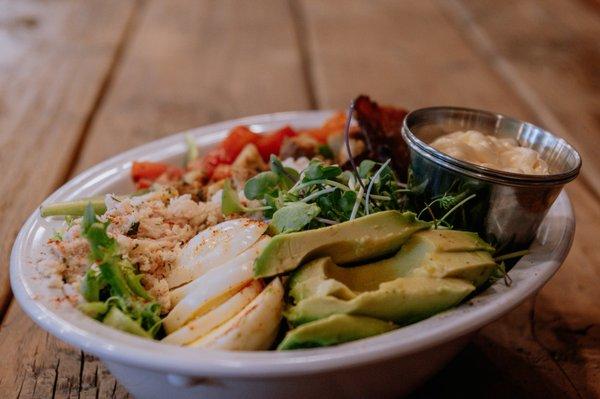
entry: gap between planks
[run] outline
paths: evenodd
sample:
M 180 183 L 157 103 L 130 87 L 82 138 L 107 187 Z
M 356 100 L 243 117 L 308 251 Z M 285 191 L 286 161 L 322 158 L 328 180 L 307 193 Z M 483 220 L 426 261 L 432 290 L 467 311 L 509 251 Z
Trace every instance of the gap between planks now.
M 516 67 L 505 57 L 501 53 L 490 37 L 475 20 L 471 12 L 462 0 L 438 0 L 438 3 L 449 21 L 456 26 L 457 30 L 462 33 L 466 42 L 471 44 L 475 50 L 481 54 L 483 59 L 512 90 L 515 94 L 528 108 L 531 113 L 536 117 L 552 132 L 558 132 L 561 136 L 566 137 L 573 143 L 575 141 L 564 124 L 556 117 L 554 113 L 545 103 L 537 92 L 526 80 L 522 78 Z M 596 200 L 600 201 L 600 188 L 597 184 L 600 178 L 592 169 L 582 169 L 578 179 L 593 196 Z M 585 150 L 580 143 L 579 148 L 583 157 Z
M 300 58 L 302 74 L 307 97 L 311 109 L 318 109 L 319 105 L 316 94 L 315 87 L 315 83 L 313 71 L 313 66 L 311 61 L 310 52 L 308 48 L 308 42 L 306 22 L 306 18 L 300 5 L 297 0 L 288 0 L 288 4 L 290 11 L 293 29 Z
M 77 143 L 60 183 L 62 185 L 71 178 L 80 159 L 82 150 L 98 112 L 104 102 L 106 95 L 111 87 L 115 76 L 122 62 L 124 54 L 137 25 L 140 16 L 146 3 L 146 0 L 134 0 L 134 5 L 130 14 L 127 20 L 119 42 L 115 49 L 113 58 L 99 87 L 98 92 L 89 113 L 85 118 L 81 129 Z
M 552 131 L 560 132 L 565 137 L 567 130 L 565 126 L 555 115 L 529 83 L 521 77 L 516 67 L 507 59 L 503 56 L 489 36 L 474 19 L 471 12 L 461 0 L 450 0 L 446 1 L 439 1 L 440 6 L 449 21 L 456 27 L 458 31 L 462 32 L 466 42 L 471 44 L 482 56 L 481 58 L 503 79 L 521 101 L 528 107 L 530 112 Z M 533 339 L 546 353 L 548 357 L 555 365 L 578 397 L 583 399 L 583 395 L 560 362 L 555 360 L 552 350 L 537 336 L 536 307 L 539 292 L 533 296 L 529 317 L 530 332 Z M 594 172 L 586 173 L 582 170 L 578 181 L 594 199 L 600 200 L 599 188 L 594 184 L 596 180 Z
M 89 112 L 85 117 L 73 150 L 71 157 L 66 164 L 63 174 L 52 191 L 66 182 L 71 176 L 79 160 L 81 151 L 96 116 L 103 102 L 110 87 L 116 72 L 121 62 L 123 55 L 136 24 L 138 17 L 141 12 L 146 0 L 134 0 L 134 5 L 125 25 L 123 32 L 115 49 L 112 60 L 99 86 L 98 91 Z M 9 291 L 8 296 L 0 304 L 0 326 L 6 315 L 11 302 L 14 300 L 12 291 Z

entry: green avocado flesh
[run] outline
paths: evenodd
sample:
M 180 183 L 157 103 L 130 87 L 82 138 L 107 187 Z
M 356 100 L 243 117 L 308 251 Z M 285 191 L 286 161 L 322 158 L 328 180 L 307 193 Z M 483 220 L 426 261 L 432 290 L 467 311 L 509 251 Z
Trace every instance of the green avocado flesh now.
M 408 324 L 430 316 L 456 305 L 487 280 L 496 266 L 491 254 L 492 248 L 475 234 L 466 232 L 446 230 L 427 230 L 414 233 L 395 256 L 380 261 L 354 267 L 340 267 L 330 258 L 320 258 L 308 263 L 294 272 L 289 281 L 290 295 L 294 303 L 286 312 L 286 316 L 293 325 L 307 323 L 336 314 L 358 315 L 376 318 L 401 324 Z
M 304 262 L 323 257 L 330 257 L 335 263 L 340 264 L 362 261 L 391 254 L 397 251 L 401 246 L 413 233 L 430 227 L 430 223 L 417 220 L 414 214 L 409 212 L 402 213 L 397 211 L 384 211 L 335 225 L 317 229 L 278 235 L 272 239 L 256 260 L 254 267 L 254 273 L 256 277 L 270 277 L 293 270 Z
M 379 320 L 374 318 L 341 314 L 336 314 L 325 318 L 308 323 L 289 331 L 277 349 L 284 350 L 329 346 L 377 335 L 390 331 L 398 327 L 390 322 Z
M 472 284 L 462 280 L 449 278 L 443 279 L 424 277 L 404 277 L 380 284 L 378 290 L 364 292 L 349 300 L 340 299 L 331 295 L 308 297 L 286 311 L 286 316 L 291 325 L 299 325 L 330 316 L 334 314 L 344 314 L 366 316 L 394 322 L 403 325 L 411 323 L 428 317 L 457 304 L 475 289 Z
M 303 266 L 293 273 L 289 283 L 290 294 L 296 303 L 308 297 L 332 295 L 340 299 L 348 300 L 363 292 L 377 290 L 382 283 L 402 277 L 429 277 L 444 278 L 449 277 L 463 279 L 477 287 L 486 281 L 496 265 L 490 253 L 493 249 L 475 234 L 467 232 L 447 230 L 427 230 L 414 233 L 396 255 L 390 258 L 360 266 L 347 268 L 338 266 L 329 258 L 318 259 Z

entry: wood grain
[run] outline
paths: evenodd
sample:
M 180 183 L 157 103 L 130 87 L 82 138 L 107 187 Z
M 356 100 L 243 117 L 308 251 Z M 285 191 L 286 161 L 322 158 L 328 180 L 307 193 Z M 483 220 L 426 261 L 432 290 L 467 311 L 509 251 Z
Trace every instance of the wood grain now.
M 91 116 L 91 127 L 72 173 L 78 171 L 123 150 L 171 133 L 209 123 L 250 114 L 307 108 L 309 104 L 305 90 L 299 54 L 296 49 L 296 38 L 287 4 L 275 0 L 263 2 L 264 7 L 258 8 L 249 3 L 178 0 L 174 1 L 148 1 L 138 12 L 134 29 L 125 48 L 119 65 L 97 112 Z M 119 385 L 98 360 L 68 346 L 33 325 L 14 302 L 0 332 L 0 352 L 9 359 L 20 359 L 17 369 L 8 369 L 0 371 L 0 398 L 16 397 L 14 389 L 23 386 L 16 398 L 52 398 L 52 390 L 56 389 L 56 397 L 88 397 L 127 398 L 127 392 Z
M 560 271 L 539 294 L 502 319 L 485 328 L 456 360 L 411 397 L 572 398 L 600 397 L 600 293 L 597 289 L 600 259 L 596 238 L 600 215 L 597 191 L 599 162 L 592 152 L 598 136 L 597 53 L 598 12 L 594 2 L 475 1 L 317 1 L 304 0 L 247 2 L 176 0 L 58 2 L 0 2 L 0 142 L 15 151 L 0 153 L 0 166 L 6 174 L 0 182 L 0 214 L 5 222 L 0 228 L 4 256 L 0 267 L 5 267 L 10 242 L 27 213 L 50 191 L 69 176 L 120 151 L 176 131 L 234 117 L 283 110 L 344 107 L 360 91 L 378 100 L 411 108 L 437 104 L 462 105 L 499 111 L 539 123 L 568 137 L 584 155 L 584 178 L 567 189 L 575 206 L 578 226 L 572 251 Z M 99 361 L 61 342 L 36 327 L 13 301 L 0 329 L 0 350 L 6 360 L 0 364 L 0 398 L 72 398 L 79 397 L 124 398 L 129 396 Z M 6 274 L 0 270 L 0 301 L 6 298 Z M 32 153 L 42 168 L 28 167 Z
M 126 54 L 122 71 L 116 78 L 109 98 L 98 114 L 76 168 L 78 171 L 116 153 L 162 136 L 209 123 L 247 115 L 308 108 L 308 104 L 295 37 L 287 4 L 277 1 L 263 1 L 260 8 L 248 2 L 222 1 L 150 1 L 143 13 L 139 29 L 134 36 Z
M 491 109 L 541 123 L 544 113 L 539 113 L 522 93 L 506 83 L 507 76 L 500 74 L 489 57 L 485 57 L 476 43 L 466 39 L 458 20 L 448 16 L 447 11 L 436 2 L 327 2 L 327 6 L 306 0 L 301 5 L 299 13 L 304 16 L 317 104 L 324 107 L 339 106 L 348 102 L 357 91 L 366 91 L 378 100 L 412 108 L 433 104 L 449 104 Z M 599 393 L 598 362 L 600 355 L 597 330 L 600 320 L 597 314 L 599 295 L 596 285 L 584 283 L 598 280 L 598 251 L 594 248 L 599 217 L 596 196 L 580 181 L 569 187 L 577 214 L 578 228 L 572 252 L 559 273 L 541 292 L 536 301 L 529 301 L 503 319 L 484 329 L 475 342 L 475 348 L 493 363 L 503 379 L 512 382 L 525 397 L 581 397 Z M 483 376 L 474 383 L 471 377 L 474 365 L 464 364 L 464 378 L 457 380 L 452 389 L 457 392 L 466 384 L 477 387 L 494 384 L 495 375 Z M 427 386 L 423 391 L 434 396 L 443 396 L 443 392 Z M 376 20 L 377 29 L 371 29 Z
M 530 335 L 554 360 L 582 397 L 600 396 L 600 309 L 597 305 L 600 301 L 600 292 L 592 282 L 600 280 L 600 254 L 597 249 L 597 232 L 600 221 L 599 193 L 600 187 L 600 160 L 595 156 L 600 127 L 597 111 L 600 105 L 600 86 L 598 82 L 600 67 L 600 25 L 597 14 L 590 12 L 591 5 L 578 2 L 549 1 L 544 3 L 528 1 L 494 3 L 494 12 L 490 9 L 492 2 L 461 1 L 453 12 L 458 25 L 466 29 L 465 35 L 473 39 L 478 31 L 484 38 L 473 42 L 482 52 L 495 51 L 494 64 L 503 66 L 497 69 L 534 110 L 545 125 L 573 143 L 581 153 L 584 163 L 580 179 L 568 188 L 575 209 L 578 225 L 572 249 L 563 267 L 539 294 L 535 305 L 519 312 L 533 314 Z M 500 325 L 496 324 L 484 330 L 482 337 L 496 345 Z M 516 333 L 509 320 L 501 326 Z M 498 359 L 505 357 L 502 353 Z
M 499 2 L 492 0 L 458 0 L 440 3 L 457 22 L 465 37 L 486 57 L 490 58 L 494 68 L 531 108 L 545 127 L 571 142 L 581 153 L 584 164 L 581 176 L 599 201 L 600 199 L 600 159 L 596 156 L 600 133 L 600 26 L 599 18 L 600 4 L 586 3 L 578 1 L 549 0 L 542 2 L 531 0 L 514 0 Z
M 10 299 L 8 276 L 8 259 L 12 242 L 24 220 L 47 195 L 63 181 L 70 167 L 81 138 L 85 134 L 87 114 L 94 108 L 98 94 L 109 71 L 132 9 L 132 2 L 98 0 L 86 2 L 44 2 L 28 1 L 18 2 L 0 1 L 0 144 L 3 149 L 0 153 L 0 168 L 3 174 L 0 184 L 0 253 L 0 320 Z
M 304 0 L 301 4 L 300 13 L 305 17 L 307 46 L 311 60 L 311 72 L 314 80 L 317 103 L 320 108 L 343 108 L 359 93 L 365 93 L 380 102 L 393 104 L 411 109 L 442 104 L 490 109 L 522 117 L 529 116 L 520 100 L 516 98 L 507 86 L 463 39 L 455 27 L 449 23 L 437 4 L 431 1 L 411 1 L 403 2 L 385 1 L 371 2 L 349 1 L 333 1 L 325 3 Z

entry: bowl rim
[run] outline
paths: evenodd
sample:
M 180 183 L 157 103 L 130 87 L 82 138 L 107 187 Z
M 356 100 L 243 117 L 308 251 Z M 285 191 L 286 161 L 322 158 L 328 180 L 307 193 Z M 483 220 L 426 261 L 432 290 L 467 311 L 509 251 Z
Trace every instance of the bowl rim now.
M 541 262 L 533 252 L 520 260 L 511 273 L 516 270 L 516 282 L 509 288 L 495 284 L 469 302 L 425 320 L 385 334 L 333 347 L 282 352 L 235 352 L 179 347 L 145 339 L 115 330 L 83 315 L 72 306 L 58 309 L 40 301 L 40 282 L 30 277 L 31 272 L 32 240 L 43 233 L 37 210 L 33 212 L 20 231 L 14 244 L 10 259 L 10 280 L 15 297 L 26 313 L 41 327 L 66 342 L 108 361 L 160 372 L 207 377 L 270 378 L 313 374 L 343 369 L 408 355 L 447 343 L 478 329 L 507 313 L 541 288 L 558 269 L 568 252 L 573 239 L 575 223 L 571 204 L 566 193 L 562 192 L 544 222 L 546 232 L 557 239 L 550 251 L 544 247 L 539 251 Z M 128 173 L 132 160 L 147 159 L 162 159 L 185 152 L 183 134 L 192 134 L 198 143 L 210 145 L 221 139 L 230 128 L 242 124 L 268 131 L 282 125 L 312 124 L 317 125 L 334 111 L 297 111 L 253 116 L 209 125 L 159 139 L 121 153 L 84 171 L 51 194 L 46 201 L 52 201 L 78 196 L 98 183 Z
M 560 185 L 568 183 L 577 177 L 582 165 L 581 157 L 577 150 L 566 140 L 539 126 L 501 113 L 471 108 L 448 106 L 437 106 L 415 109 L 407 114 L 402 124 L 402 136 L 411 148 L 439 165 L 448 169 L 480 179 L 508 185 Z M 463 113 L 496 119 L 497 123 L 504 120 L 519 124 L 538 130 L 551 137 L 570 150 L 575 159 L 576 165 L 569 170 L 561 173 L 542 175 L 524 174 L 504 171 L 483 166 L 456 158 L 438 150 L 421 140 L 411 129 L 411 119 L 432 113 L 443 112 L 451 113 Z

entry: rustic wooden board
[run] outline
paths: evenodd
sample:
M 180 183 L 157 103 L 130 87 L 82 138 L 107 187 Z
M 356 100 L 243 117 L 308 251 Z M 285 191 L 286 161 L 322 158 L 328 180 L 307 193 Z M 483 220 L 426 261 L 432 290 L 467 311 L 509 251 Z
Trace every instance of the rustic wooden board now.
M 10 299 L 8 276 L 8 258 L 14 237 L 27 215 L 32 212 L 48 193 L 63 181 L 72 164 L 74 155 L 87 128 L 87 116 L 96 105 L 97 98 L 108 75 L 119 43 L 125 31 L 132 8 L 131 2 L 97 0 L 83 3 L 68 2 L 0 1 L 0 123 L 0 143 L 3 149 L 0 153 L 0 168 L 3 174 L 0 184 L 0 253 L 0 320 Z
M 129 41 L 124 44 L 123 54 L 97 113 L 90 116 L 91 125 L 73 170 L 78 171 L 125 149 L 177 131 L 248 114 L 307 108 L 310 103 L 305 90 L 299 55 L 289 9 L 285 3 L 274 0 L 264 1 L 264 9 L 242 2 L 199 2 L 191 0 L 165 1 L 149 1 L 137 11 Z M 0 352 L 8 359 L 20 359 L 17 367 L 5 363 L 0 373 L 0 398 L 11 397 L 34 398 L 51 398 L 53 389 L 57 397 L 89 397 L 124 398 L 128 395 L 99 361 L 61 342 L 33 325 L 14 301 L 0 332 Z
M 529 1 L 509 2 L 469 1 L 443 3 L 452 6 L 448 12 L 464 30 L 464 34 L 483 55 L 494 51 L 493 63 L 496 69 L 530 106 L 544 125 L 571 141 L 581 153 L 584 164 L 580 178 L 568 188 L 575 209 L 578 225 L 572 250 L 563 267 L 540 293 L 534 306 L 528 306 L 519 311 L 523 314 L 532 313 L 529 338 L 551 355 L 564 376 L 582 397 L 600 396 L 600 307 L 600 290 L 589 282 L 600 281 L 600 254 L 597 249 L 597 232 L 600 221 L 600 160 L 595 154 L 600 135 L 600 125 L 597 112 L 600 105 L 600 91 L 598 81 L 600 66 L 600 24 L 599 19 L 600 3 L 552 1 L 542 2 Z M 485 329 L 481 337 L 489 342 L 493 349 L 498 343 L 499 329 L 504 328 L 513 334 L 517 333 L 508 320 Z M 499 353 L 498 360 L 506 359 L 505 353 Z M 533 350 L 535 346 L 529 345 L 527 350 Z M 553 386 L 551 378 L 547 386 Z
M 143 11 L 142 21 L 127 50 L 123 67 L 115 80 L 109 99 L 99 112 L 76 168 L 80 170 L 121 151 L 168 134 L 214 122 L 261 113 L 304 109 L 309 106 L 289 10 L 287 4 L 271 0 L 263 2 L 261 8 L 245 2 L 183 1 L 151 1 Z
M 69 3 L 25 3 L 0 16 L 0 39 L 28 44 L 0 55 L 0 69 L 8 65 L 11 75 L 0 75 L 0 142 L 15 146 L 18 161 L 33 153 L 43 161 L 45 181 L 26 170 L 32 192 L 24 191 L 7 206 L 0 200 L 0 216 L 7 218 L 14 231 L 0 231 L 8 244 L 21 221 L 47 192 L 71 175 L 113 154 L 168 133 L 232 117 L 283 110 L 343 107 L 360 91 L 379 100 L 411 108 L 442 103 L 491 109 L 535 121 L 555 130 L 578 123 L 573 142 L 593 149 L 595 100 L 588 95 L 598 88 L 591 74 L 576 72 L 576 77 L 559 81 L 562 69 L 579 68 L 552 52 L 552 43 L 576 43 L 582 39 L 589 49 L 596 27 L 592 18 L 581 14 L 592 2 L 512 3 L 458 1 L 366 2 L 264 1 L 260 7 L 242 2 L 228 2 L 147 0 L 134 3 Z M 573 249 L 562 269 L 538 295 L 501 320 L 485 328 L 465 352 L 412 397 L 523 397 L 546 398 L 600 396 L 599 294 L 593 282 L 598 281 L 600 257 L 595 240 L 600 217 L 592 170 L 584 183 L 575 183 L 568 189 L 577 211 L 578 229 Z M 128 395 L 101 363 L 37 329 L 14 302 L 0 328 L 0 348 L 6 361 L 0 365 L 0 397 L 122 398 Z M 532 14 L 549 16 L 560 27 L 554 32 L 533 32 L 544 28 L 543 24 L 518 31 L 530 39 L 528 50 L 544 47 L 538 62 L 551 64 L 554 56 L 565 63 L 540 75 L 516 46 L 521 36 L 510 37 L 514 17 L 524 24 Z M 78 75 L 74 81 L 55 80 L 39 71 L 48 64 L 65 69 L 64 76 Z M 0 153 L 0 166 L 16 176 L 20 162 L 4 159 Z M 473 40 L 472 30 L 486 33 L 490 43 Z M 14 131 L 36 131 L 35 139 L 17 137 Z M 498 67 L 498 59 L 504 60 L 517 75 Z M 72 8 L 86 17 L 73 23 Z M 6 93 L 22 101 L 7 106 Z M 499 20 L 480 3 L 499 10 Z M 39 142 L 51 151 L 35 151 Z M 16 188 L 1 181 L 0 190 Z M 47 41 L 32 32 L 42 29 Z M 528 89 L 516 89 L 524 80 Z M 73 36 L 83 43 L 72 46 Z M 88 27 L 103 26 L 104 33 Z M 579 115 L 578 103 L 587 111 Z M 57 132 L 51 139 L 42 133 Z
M 530 101 L 505 81 L 511 77 L 500 74 L 493 62 L 495 58 L 486 57 L 476 43 L 466 38 L 459 20 L 449 15 L 447 8 L 433 1 L 410 2 L 328 2 L 324 4 L 305 1 L 297 12 L 303 16 L 312 77 L 317 104 L 324 107 L 339 106 L 347 103 L 357 91 L 364 91 L 383 102 L 391 102 L 411 108 L 435 104 L 454 104 L 496 110 L 540 123 L 551 122 L 552 110 L 540 113 Z M 506 381 L 510 381 L 526 397 L 579 397 L 599 392 L 598 365 L 600 354 L 596 327 L 600 320 L 597 313 L 598 291 L 596 285 L 586 285 L 584 281 L 598 281 L 598 251 L 594 249 L 597 226 L 600 221 L 596 196 L 581 181 L 570 186 L 579 225 L 571 255 L 555 279 L 542 290 L 535 303 L 531 300 L 503 319 L 484 329 L 475 341 L 475 349 L 489 359 Z M 464 363 L 462 376 L 450 390 L 458 392 L 466 385 L 477 388 L 495 384 L 498 375 L 484 375 L 473 382 L 472 374 L 477 367 Z M 442 396 L 443 392 L 427 386 L 424 391 Z M 540 91 L 539 96 L 547 101 L 544 93 Z M 504 30 L 510 30 L 513 25 L 505 25 Z M 564 292 L 569 292 L 569 300 L 564 298 Z M 494 37 L 502 36 L 502 32 L 496 32 Z M 444 380 L 444 371 L 438 379 Z

